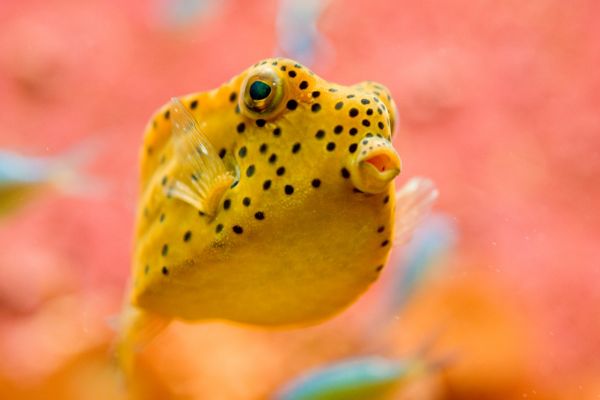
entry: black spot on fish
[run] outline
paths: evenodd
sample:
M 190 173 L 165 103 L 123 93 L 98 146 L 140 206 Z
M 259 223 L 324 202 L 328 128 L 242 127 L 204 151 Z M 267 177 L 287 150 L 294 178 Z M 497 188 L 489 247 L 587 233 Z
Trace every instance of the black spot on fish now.
M 243 133 L 245 130 L 245 124 L 244 122 L 240 122 L 237 126 L 236 128 L 238 133 Z
M 192 234 L 191 231 L 187 231 L 187 233 L 186 231 L 183 237 L 184 242 L 188 242 L 191 238 Z
M 292 99 L 287 102 L 286 107 L 290 110 L 295 110 L 297 108 L 298 104 L 296 100 L 295 100 Z
M 255 218 L 258 220 L 263 220 L 265 217 L 263 212 L 261 211 L 259 211 L 255 213 Z
M 166 256 L 168 253 L 168 244 L 163 244 L 163 246 L 161 252 L 162 256 Z
M 232 227 L 233 231 L 237 234 L 242 234 L 243 232 L 243 228 L 241 226 L 237 225 L 236 225 Z
M 287 195 L 289 195 L 293 194 L 294 190 L 294 187 L 291 185 L 285 185 L 284 190 Z
M 318 179 L 313 179 L 311 183 L 311 185 L 315 188 L 316 188 L 320 187 L 321 183 L 322 182 Z

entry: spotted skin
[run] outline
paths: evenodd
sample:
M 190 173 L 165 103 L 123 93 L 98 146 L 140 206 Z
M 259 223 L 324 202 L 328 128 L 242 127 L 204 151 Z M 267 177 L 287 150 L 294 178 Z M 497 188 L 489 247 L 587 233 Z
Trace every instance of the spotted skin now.
M 141 191 L 135 236 L 134 281 L 131 299 L 133 305 L 166 317 L 190 320 L 223 319 L 262 325 L 298 324 L 321 320 L 341 310 L 352 302 L 377 278 L 390 252 L 394 227 L 394 185 L 392 180 L 379 194 L 363 193 L 353 185 L 351 158 L 385 145 L 390 146 L 395 122 L 395 107 L 388 91 L 378 83 L 366 82 L 348 87 L 327 82 L 293 61 L 285 59 L 267 59 L 255 65 L 217 89 L 182 97 L 181 101 L 191 112 L 222 159 L 229 162 L 239 175 L 239 180 L 225 192 L 214 215 L 210 216 L 173 197 L 165 190 L 174 178 L 178 162 L 173 144 L 170 105 L 165 105 L 151 119 L 146 130 L 141 156 Z M 277 111 L 258 116 L 247 112 L 241 92 L 244 80 L 261 68 L 270 68 L 281 79 L 284 94 Z

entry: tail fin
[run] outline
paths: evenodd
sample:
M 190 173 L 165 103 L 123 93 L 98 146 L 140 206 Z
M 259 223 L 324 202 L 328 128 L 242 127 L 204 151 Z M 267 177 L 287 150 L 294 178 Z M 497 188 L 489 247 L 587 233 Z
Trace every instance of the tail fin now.
M 117 362 L 126 380 L 130 380 L 134 373 L 136 357 L 137 353 L 161 332 L 169 324 L 170 320 L 163 317 L 130 305 L 126 305 L 120 317 L 116 347 L 115 351 Z

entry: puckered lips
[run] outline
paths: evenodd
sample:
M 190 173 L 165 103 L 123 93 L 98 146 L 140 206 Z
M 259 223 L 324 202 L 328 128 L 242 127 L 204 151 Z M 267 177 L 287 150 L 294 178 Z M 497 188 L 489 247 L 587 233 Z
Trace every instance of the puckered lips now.
M 353 166 L 354 173 L 352 175 L 354 185 L 360 190 L 369 193 L 379 193 L 385 190 L 387 186 L 401 171 L 401 161 L 397 153 L 388 140 L 375 137 L 361 143 L 354 161 Z

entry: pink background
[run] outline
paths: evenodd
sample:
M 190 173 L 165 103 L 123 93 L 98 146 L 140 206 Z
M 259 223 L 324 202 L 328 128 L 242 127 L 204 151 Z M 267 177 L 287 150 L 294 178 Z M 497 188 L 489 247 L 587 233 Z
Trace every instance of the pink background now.
M 455 219 L 460 239 L 454 249 L 401 315 L 404 323 L 389 335 L 399 354 L 406 354 L 439 322 L 447 328 L 438 345 L 444 350 L 463 349 L 454 369 L 428 380 L 432 398 L 598 398 L 600 391 L 600 272 L 598 195 L 600 191 L 600 5 L 591 0 L 473 1 L 331 1 L 318 25 L 329 46 L 320 49 L 313 70 L 326 79 L 348 85 L 369 78 L 390 87 L 400 112 L 401 128 L 395 143 L 405 166 L 400 182 L 418 174 L 433 178 L 442 193 L 435 209 Z M 59 154 L 87 142 L 96 151 L 87 172 L 104 184 L 99 194 L 77 198 L 47 191 L 0 223 L 0 398 L 77 398 L 79 392 L 99 398 L 116 395 L 120 383 L 106 375 L 112 332 L 105 321 L 118 312 L 129 269 L 131 238 L 137 183 L 137 155 L 144 126 L 152 112 L 172 96 L 216 87 L 258 60 L 274 55 L 276 1 L 225 0 L 186 26 L 168 26 L 161 17 L 167 1 L 3 1 L 0 7 L 0 147 L 34 156 Z M 382 288 L 376 284 L 371 293 L 341 316 L 317 328 L 273 333 L 218 324 L 191 327 L 176 324 L 148 353 L 149 378 L 163 398 L 259 398 L 305 368 L 350 354 L 364 322 L 360 316 Z M 171 360 L 177 371 L 161 369 L 159 360 Z

